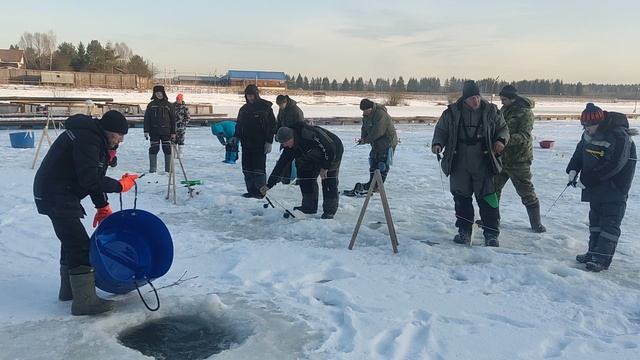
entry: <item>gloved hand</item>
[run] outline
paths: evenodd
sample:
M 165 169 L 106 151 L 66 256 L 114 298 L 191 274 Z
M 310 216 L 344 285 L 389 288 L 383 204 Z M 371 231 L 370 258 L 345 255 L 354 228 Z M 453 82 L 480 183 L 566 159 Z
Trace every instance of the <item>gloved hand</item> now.
M 442 146 L 438 144 L 436 144 L 432 146 L 432 152 L 435 154 L 440 154 L 442 151 Z
M 321 179 L 322 180 L 323 180 L 327 179 L 328 175 L 328 169 L 327 169 L 321 168 L 323 169 L 320 169 L 319 175 Z
M 505 144 L 501 141 L 496 141 L 494 144 L 494 152 L 497 156 L 501 155 L 505 148 Z
M 117 166 L 117 161 L 116 150 L 110 150 L 108 151 L 109 157 L 109 163 L 108 161 L 109 166 L 113 167 Z
M 149 133 L 145 132 L 144 134 L 145 140 L 148 140 L 149 138 Z
M 272 143 L 265 143 L 264 150 L 264 154 L 269 154 L 272 150 Z
M 106 218 L 112 214 L 112 210 L 109 204 L 107 204 L 107 205 L 101 208 L 97 208 L 97 211 L 94 217 L 93 224 L 94 229 L 98 224 L 99 224 Z
M 259 189 L 260 193 L 264 196 L 266 196 L 267 193 L 269 189 L 270 188 L 266 185 L 263 186 Z
M 578 174 L 577 171 L 574 170 L 570 170 L 568 176 L 568 181 L 567 186 L 569 186 L 576 187 L 577 183 L 577 178 Z
M 135 180 L 140 176 L 136 174 L 131 174 L 125 173 L 121 178 L 119 181 L 122 187 L 121 193 L 122 192 L 126 192 L 130 190 L 135 184 Z

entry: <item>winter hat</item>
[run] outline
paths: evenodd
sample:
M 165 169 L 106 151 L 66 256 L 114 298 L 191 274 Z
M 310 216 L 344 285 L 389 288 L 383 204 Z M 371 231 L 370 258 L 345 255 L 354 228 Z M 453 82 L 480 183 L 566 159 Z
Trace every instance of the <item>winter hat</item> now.
M 254 95 L 259 96 L 259 92 L 258 88 L 255 84 L 251 84 L 246 87 L 244 92 L 245 96 L 248 95 Z
M 473 96 L 479 96 L 480 92 L 479 88 L 475 82 L 476 81 L 470 80 L 468 80 L 464 82 L 463 87 L 463 92 L 462 96 L 463 100 L 465 100 L 470 97 Z
M 182 93 L 179 93 L 176 97 L 176 101 L 180 101 L 180 102 L 184 101 L 184 97 Z
M 282 144 L 290 140 L 294 137 L 294 130 L 288 127 L 281 127 L 277 132 L 276 137 L 276 141 Z
M 516 88 L 512 85 L 507 85 L 502 88 L 502 89 L 499 94 L 499 96 L 505 97 L 511 99 L 516 99 L 518 95 L 518 92 Z
M 115 110 L 110 110 L 103 114 L 102 118 L 100 120 L 100 124 L 104 130 L 122 134 L 127 134 L 129 126 L 126 119 L 124 115 L 119 112 Z
M 365 98 L 361 100 L 360 105 L 360 109 L 363 111 L 374 107 L 374 102 L 366 98 Z
M 587 103 L 586 107 L 583 111 L 580 118 L 582 126 L 590 126 L 599 124 L 605 117 L 603 110 L 592 103 Z
M 281 104 L 288 102 L 288 96 L 286 95 L 278 95 L 276 99 L 276 104 L 280 105 Z
M 156 85 L 155 87 L 154 85 L 152 92 L 153 92 L 152 95 L 151 99 L 153 100 L 157 98 L 155 96 L 156 92 L 161 92 L 163 93 L 163 97 L 164 99 L 168 99 L 166 94 L 164 86 L 160 85 Z

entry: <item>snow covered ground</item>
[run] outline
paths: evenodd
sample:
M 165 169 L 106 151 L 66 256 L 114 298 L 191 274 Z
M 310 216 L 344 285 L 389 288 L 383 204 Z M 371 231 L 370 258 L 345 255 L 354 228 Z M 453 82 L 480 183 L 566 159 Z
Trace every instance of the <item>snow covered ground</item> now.
M 373 199 L 353 251 L 346 250 L 363 200 L 343 197 L 335 220 L 320 220 L 319 215 L 285 220 L 277 209 L 263 209 L 261 201 L 239 197 L 244 190 L 240 165 L 223 165 L 224 150 L 207 128 L 189 128 L 184 162 L 189 175 L 203 181 L 200 195 L 188 200 L 186 190 L 180 189 L 178 206 L 165 200 L 166 175 L 150 175 L 140 180 L 138 206 L 161 217 L 172 233 L 175 249 L 174 263 L 168 274 L 155 282 L 158 287 L 174 282 L 185 270 L 196 279 L 160 291 L 162 307 L 156 314 L 146 311 L 135 293 L 112 297 L 119 301 L 116 310 L 103 317 L 71 317 L 68 303 L 57 302 L 59 245 L 47 217 L 36 214 L 31 190 L 34 171 L 29 168 L 35 151 L 9 148 L 8 130 L 0 133 L 0 359 L 141 359 L 145 356 L 118 343 L 117 336 L 124 330 L 147 321 L 170 315 L 195 315 L 224 324 L 237 333 L 251 334 L 244 343 L 213 358 L 232 359 L 640 359 L 640 316 L 639 241 L 640 182 L 632 188 L 619 249 L 610 270 L 599 274 L 586 272 L 574 260 L 574 255 L 586 250 L 588 205 L 579 202 L 579 190 L 569 189 L 544 221 L 549 231 L 543 235 L 529 232 L 526 212 L 510 184 L 503 195 L 501 249 L 484 248 L 481 233 L 474 234 L 476 247 L 457 246 L 450 241 L 455 233 L 452 195 L 443 192 L 436 158 L 427 151 L 434 127 L 422 125 L 398 126 L 401 142 L 386 186 L 400 242 L 400 253 L 393 255 L 389 240 L 379 199 Z M 566 184 L 565 167 L 582 130 L 577 122 L 537 122 L 534 136 L 558 141 L 554 150 L 535 149 L 534 178 L 544 213 Z M 351 188 L 355 182 L 366 180 L 368 148 L 351 145 L 360 131 L 356 126 L 328 127 L 342 138 L 346 148 L 340 175 L 341 189 Z M 119 151 L 119 165 L 108 173 L 117 179 L 123 172 L 146 172 L 148 151 L 140 129 L 132 129 Z M 297 187 L 279 184 L 269 194 L 290 206 L 299 205 L 300 195 Z M 84 221 L 89 233 L 94 212 L 89 201 L 83 202 L 90 215 Z M 125 208 L 132 205 L 133 193 L 124 194 Z M 268 170 L 276 163 L 276 153 L 268 157 Z M 111 197 L 112 206 L 118 207 L 117 195 Z
M 132 90 L 92 89 L 75 89 L 56 87 L 26 86 L 15 85 L 0 85 L 0 96 L 46 96 L 69 97 L 88 97 L 113 98 L 115 102 L 122 103 L 138 104 L 144 109 L 149 102 L 151 94 L 150 90 L 140 91 Z M 360 97 L 344 95 L 338 96 L 328 96 L 292 95 L 302 108 L 306 117 L 359 117 L 363 115 L 359 109 Z M 184 93 L 186 103 L 209 103 L 213 105 L 215 113 L 226 113 L 229 117 L 236 118 L 239 109 L 245 102 L 243 94 L 229 93 L 227 89 L 184 87 L 180 91 Z M 388 107 L 389 113 L 393 116 L 409 117 L 416 116 L 439 116 L 445 108 L 443 104 L 445 97 L 425 96 L 424 99 L 407 99 L 406 106 Z M 542 98 L 536 102 L 535 114 L 542 115 L 578 114 L 584 109 L 585 103 L 574 101 L 570 102 L 547 98 Z M 611 100 L 597 102 L 603 109 L 631 114 L 636 108 L 634 101 L 616 101 Z M 275 95 L 263 95 L 265 99 L 271 101 L 276 112 Z M 167 95 L 172 102 L 178 91 L 168 91 Z M 377 102 L 385 102 L 383 97 L 371 99 Z M 494 96 L 494 101 L 499 102 L 499 98 Z

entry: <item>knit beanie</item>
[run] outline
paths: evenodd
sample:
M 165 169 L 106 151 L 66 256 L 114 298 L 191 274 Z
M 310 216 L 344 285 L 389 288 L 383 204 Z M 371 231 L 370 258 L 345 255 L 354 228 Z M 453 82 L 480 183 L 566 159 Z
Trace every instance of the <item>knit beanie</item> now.
M 475 81 L 471 80 L 468 80 L 464 82 L 463 87 L 463 92 L 462 96 L 463 100 L 465 100 L 470 97 L 473 96 L 480 95 L 480 91 Z
M 373 108 L 374 104 L 372 101 L 366 98 L 364 99 L 362 99 L 360 103 L 360 108 L 362 111 Z
M 499 96 L 505 97 L 511 99 L 516 99 L 518 95 L 518 92 L 516 88 L 512 85 L 507 85 L 502 88 L 502 89 L 499 94 Z
M 599 124 L 605 118 L 603 110 L 592 103 L 587 103 L 585 110 L 584 109 L 582 113 L 580 118 L 582 126 L 590 126 Z
M 100 124 L 104 130 L 113 132 L 121 134 L 127 134 L 129 126 L 126 119 L 124 115 L 119 112 L 115 110 L 110 110 L 103 114 L 100 120 Z

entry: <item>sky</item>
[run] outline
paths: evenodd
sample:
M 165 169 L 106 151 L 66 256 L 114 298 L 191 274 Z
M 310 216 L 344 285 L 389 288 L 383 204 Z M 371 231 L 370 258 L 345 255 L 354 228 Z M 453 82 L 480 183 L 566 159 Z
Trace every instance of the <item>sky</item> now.
M 190 1 L 132 1 L 0 1 L 3 14 L 0 23 L 0 49 L 18 42 L 23 32 L 54 32 L 59 42 L 87 43 L 91 40 L 123 42 L 154 65 L 161 73 L 222 74 L 229 70 L 270 70 L 310 76 L 327 76 L 340 80 L 346 77 L 383 78 L 436 76 L 443 79 L 451 76 L 469 78 L 497 78 L 504 80 L 537 79 L 561 79 L 567 82 L 640 83 L 640 0 L 585 1 L 569 0 L 472 1 L 468 0 L 376 1 L 345 0 L 301 1 Z

